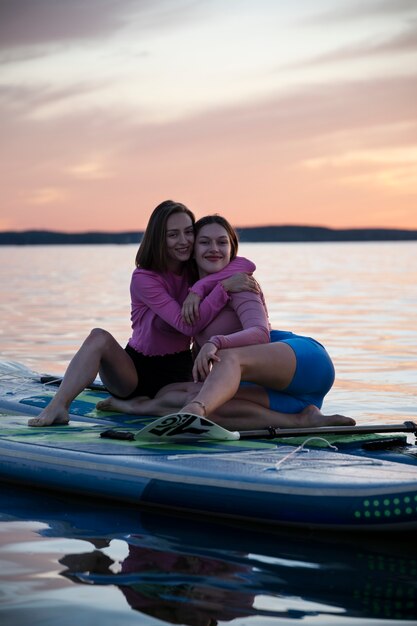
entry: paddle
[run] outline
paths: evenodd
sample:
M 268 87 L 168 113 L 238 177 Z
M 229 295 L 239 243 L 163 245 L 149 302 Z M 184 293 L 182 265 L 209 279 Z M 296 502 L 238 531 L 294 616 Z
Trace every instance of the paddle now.
M 375 424 L 355 426 L 333 426 L 302 428 L 287 428 L 283 429 L 271 427 L 257 430 L 243 431 L 230 431 L 218 425 L 204 417 L 186 413 L 178 413 L 159 418 L 135 433 L 113 430 L 103 432 L 101 436 L 113 438 L 134 439 L 140 441 L 182 441 L 192 439 L 203 439 L 227 441 L 243 439 L 264 438 L 274 438 L 330 434 L 363 434 L 408 432 L 417 433 L 417 424 L 411 421 L 400 424 L 379 425 Z
M 45 374 L 40 376 L 39 381 L 43 384 L 56 386 L 60 386 L 63 380 L 63 376 L 54 376 Z M 106 388 L 103 383 L 95 381 L 85 387 L 85 389 L 100 391 L 106 391 Z

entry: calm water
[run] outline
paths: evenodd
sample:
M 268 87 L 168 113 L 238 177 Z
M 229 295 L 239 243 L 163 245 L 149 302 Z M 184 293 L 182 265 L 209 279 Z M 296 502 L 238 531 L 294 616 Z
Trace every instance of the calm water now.
M 140 513 L 136 510 L 78 502 L 41 493 L 0 487 L 0 624 L 69 624 L 142 624 L 181 623 L 196 626 L 218 623 L 280 625 L 302 620 L 304 624 L 344 625 L 417 623 L 417 552 L 414 538 L 350 537 L 245 529 Z M 242 244 L 240 252 L 257 262 L 257 277 L 264 290 L 273 327 L 311 335 L 323 342 L 333 357 L 337 372 L 337 382 L 325 401 L 324 410 L 348 413 L 361 422 L 391 422 L 417 419 L 417 243 L 287 244 Z M 0 247 L 0 360 L 19 362 L 39 372 L 60 374 L 90 328 L 99 326 L 110 330 L 123 345 L 129 337 L 129 282 L 136 246 Z

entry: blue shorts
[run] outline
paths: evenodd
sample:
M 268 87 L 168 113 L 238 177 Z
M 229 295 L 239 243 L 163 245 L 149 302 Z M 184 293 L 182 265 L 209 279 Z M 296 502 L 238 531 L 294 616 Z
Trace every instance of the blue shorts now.
M 285 331 L 271 330 L 271 343 L 280 342 L 288 344 L 294 351 L 296 358 L 296 368 L 294 376 L 289 386 L 283 390 L 278 391 L 274 389 L 266 387 L 269 400 L 269 408 L 274 411 L 292 414 L 300 412 L 311 403 L 321 409 L 324 397 L 332 387 L 335 377 L 335 370 L 330 357 L 324 347 L 313 338 L 301 336 Z

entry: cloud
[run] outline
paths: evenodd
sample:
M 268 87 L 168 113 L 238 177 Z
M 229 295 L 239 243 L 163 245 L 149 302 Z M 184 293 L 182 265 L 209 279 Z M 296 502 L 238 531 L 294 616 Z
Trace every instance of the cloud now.
M 417 51 L 417 20 L 412 20 L 412 26 L 405 29 L 394 37 L 386 38 L 381 41 L 372 43 L 367 39 L 365 42 L 339 48 L 327 53 L 315 56 L 296 63 L 285 66 L 286 69 L 302 68 L 343 61 L 390 54 L 395 54 L 412 53 Z
M 148 150 L 150 155 L 161 154 L 165 145 L 195 145 L 203 141 L 219 150 L 225 150 L 225 143 L 241 146 L 263 142 L 276 146 L 336 134 L 340 134 L 383 126 L 416 123 L 417 74 L 408 76 L 380 78 L 372 80 L 308 85 L 249 103 L 213 108 L 164 123 L 144 123 L 136 111 L 127 112 L 114 106 L 111 111 L 104 108 L 68 111 L 66 117 L 45 119 L 30 118 L 29 114 L 37 105 L 72 96 L 72 90 L 38 92 L 37 88 L 13 88 L 0 90 L 0 116 L 5 121 L 3 133 L 13 150 L 16 128 L 21 127 L 18 137 L 23 141 L 25 136 L 37 143 L 44 134 L 53 146 L 61 135 L 72 148 L 67 160 L 77 172 L 106 170 L 105 161 L 97 161 L 96 155 L 108 154 L 121 147 L 131 146 L 133 151 Z
M 79 230 L 92 228 L 98 223 L 102 229 L 117 230 L 143 227 L 151 209 L 164 197 L 176 197 L 196 208 L 198 213 L 238 207 L 240 212 L 233 220 L 241 225 L 283 220 L 287 207 L 296 222 L 348 225 L 378 225 L 378 209 L 392 210 L 391 225 L 398 225 L 396 209 L 415 214 L 415 191 L 411 179 L 415 170 L 412 161 L 417 143 L 417 118 L 414 103 L 417 98 L 417 75 L 409 77 L 312 85 L 254 102 L 208 110 L 166 123 L 144 123 L 139 116 L 106 109 L 75 111 L 65 117 L 43 119 L 21 118 L 21 112 L 0 107 L 0 116 L 5 122 L 0 157 L 5 166 L 2 187 L 6 215 L 28 214 L 25 223 Z M 352 207 L 362 211 L 357 222 Z M 317 210 L 313 218 L 308 212 L 313 205 Z M 283 208 L 278 218 L 275 207 Z
M 57 108 L 61 105 L 66 104 L 67 106 L 76 99 L 82 99 L 87 97 L 92 94 L 96 95 L 100 88 L 105 88 L 107 85 L 98 81 L 90 81 L 89 83 L 83 82 L 76 82 L 67 87 L 62 87 L 58 88 L 47 84 L 33 86 L 15 85 L 0 85 L 0 104 L 4 109 L 23 117 L 41 117 L 44 110 Z
M 108 164 L 105 156 L 101 154 L 89 156 L 77 163 L 68 167 L 63 170 L 71 176 L 77 179 L 86 181 L 91 180 L 102 180 L 110 178 L 115 175 Z
M 392 77 L 363 81 L 349 81 L 337 83 L 311 85 L 247 105 L 243 105 L 210 112 L 195 119 L 197 132 L 203 132 L 206 127 L 210 128 L 209 132 L 213 133 L 213 124 L 217 127 L 216 137 L 226 136 L 236 128 L 240 132 L 249 133 L 248 140 L 253 140 L 252 133 L 283 142 L 334 133 L 380 125 L 416 120 L 415 102 L 417 101 L 417 74 L 407 77 Z
M 0 47 L 3 51 L 2 60 L 7 61 L 29 58 L 33 53 L 33 48 L 39 48 L 36 54 L 40 54 L 39 47 L 55 45 L 62 47 L 74 41 L 87 41 L 110 36 L 133 23 L 140 29 L 163 28 L 190 18 L 204 9 L 204 3 L 190 0 L 0 0 Z
M 44 187 L 42 188 L 36 189 L 29 193 L 25 194 L 24 193 L 26 202 L 30 205 L 40 206 L 45 205 L 55 205 L 62 203 L 62 201 L 66 199 L 67 195 L 66 190 L 54 187 Z
M 388 147 L 379 146 L 378 148 L 362 149 L 307 160 L 301 165 L 317 172 L 321 170 L 333 172 L 334 180 L 343 185 L 373 187 L 378 187 L 401 194 L 417 194 L 417 142 L 414 146 Z
M 370 14 L 374 13 L 393 14 L 391 13 L 397 14 L 401 12 L 416 12 L 416 5 L 415 0 L 382 0 L 369 5 Z M 355 10 L 364 10 L 366 13 L 367 6 L 362 3 L 358 3 L 355 8 Z
M 111 34 L 123 25 L 127 19 L 128 12 L 135 0 L 2 0 L 0 7 L 0 47 L 6 48 L 22 47 L 55 43 L 64 43 L 70 40 L 89 39 Z
M 322 26 L 328 23 L 343 22 L 347 20 L 357 21 L 372 17 L 380 17 L 405 14 L 416 14 L 416 4 L 415 0 L 381 0 L 376 2 L 360 2 L 354 3 L 350 2 L 335 9 L 314 14 L 301 20 L 303 24 L 317 24 Z

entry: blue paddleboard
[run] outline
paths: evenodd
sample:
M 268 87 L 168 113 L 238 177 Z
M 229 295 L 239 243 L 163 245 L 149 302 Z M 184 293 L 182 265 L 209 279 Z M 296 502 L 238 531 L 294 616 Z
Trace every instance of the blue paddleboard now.
M 360 530 L 367 529 L 396 530 L 417 528 L 417 463 L 414 446 L 407 445 L 404 437 L 393 440 L 390 435 L 386 448 L 380 437 L 370 435 L 358 438 L 330 436 L 316 441 L 310 436 L 300 440 L 274 440 L 204 441 L 156 443 L 105 439 L 99 435 L 111 426 L 131 431 L 140 429 L 155 418 L 98 412 L 95 408 L 96 402 L 107 395 L 104 391 L 86 390 L 71 404 L 71 425 L 29 429 L 27 422 L 29 416 L 37 413 L 49 402 L 56 390 L 53 386 L 41 384 L 36 376 L 19 379 L 11 377 L 0 384 L 0 479 L 63 492 L 214 517 L 239 519 L 264 523 L 319 528 Z M 377 450 L 369 450 L 369 441 L 378 441 Z

